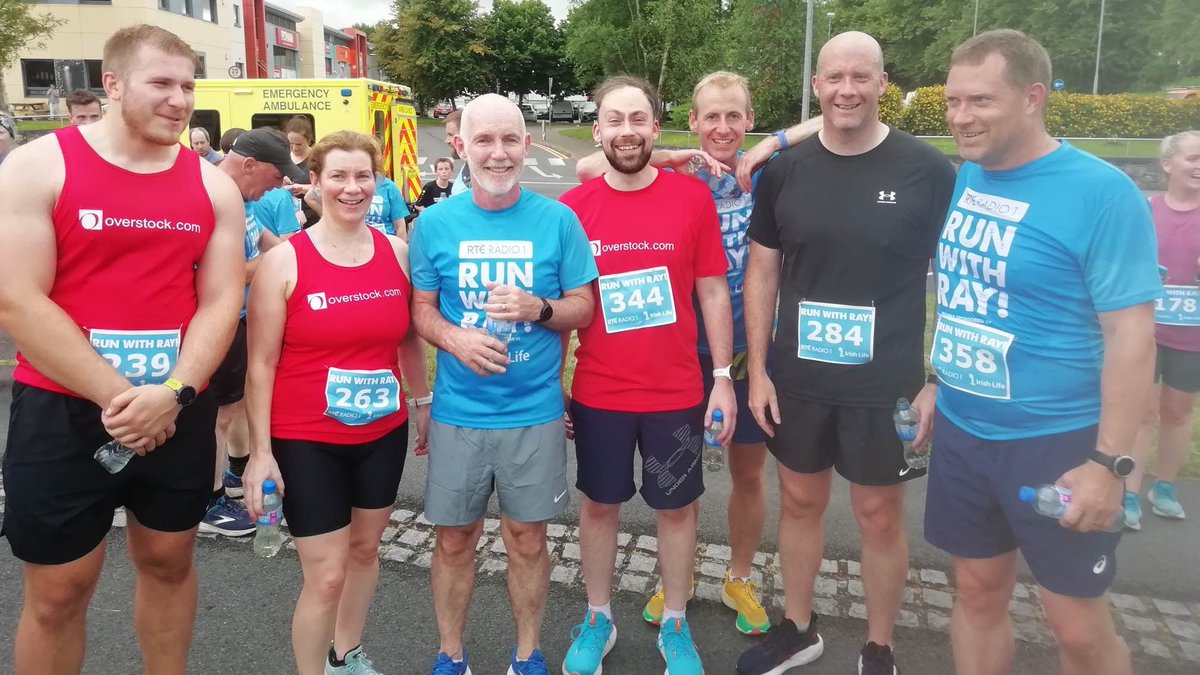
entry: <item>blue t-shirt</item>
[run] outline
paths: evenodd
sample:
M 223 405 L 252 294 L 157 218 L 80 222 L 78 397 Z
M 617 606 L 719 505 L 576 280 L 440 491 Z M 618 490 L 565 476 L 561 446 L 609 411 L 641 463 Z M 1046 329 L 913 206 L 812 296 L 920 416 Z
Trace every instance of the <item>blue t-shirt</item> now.
M 1104 344 L 1098 314 L 1153 301 L 1164 293 L 1158 276 L 1155 234 L 1148 203 L 1133 182 L 1120 170 L 1063 142 L 1056 151 L 1015 169 L 989 172 L 968 161 L 962 166 L 938 246 L 936 290 L 938 307 L 931 361 L 941 380 L 938 406 L 948 419 L 977 437 L 994 440 L 1022 439 L 1076 430 L 1098 424 L 1100 409 L 1100 381 Z
M 522 188 L 520 199 L 510 208 L 490 212 L 477 206 L 470 195 L 452 197 L 425 209 L 414 230 L 410 246 L 412 281 L 416 291 L 438 291 L 441 315 L 456 326 L 482 328 L 487 314 L 481 307 L 487 300 L 487 283 L 513 284 L 532 294 L 553 299 L 561 298 L 565 291 L 585 286 L 598 277 L 589 242 L 577 217 L 568 207 Z M 501 429 L 542 425 L 564 414 L 559 374 L 562 357 L 561 333 L 532 323 L 519 324 L 509 347 L 511 363 L 503 375 L 478 376 L 449 353 L 439 350 L 432 417 L 441 423 L 470 428 Z
M 279 237 L 300 231 L 301 227 L 296 214 L 300 209 L 297 198 L 293 197 L 290 191 L 282 188 L 276 188 L 265 193 L 261 199 L 253 203 L 253 212 L 256 219 L 261 226 Z
M 393 222 L 406 218 L 410 214 L 399 188 L 392 180 L 377 174 L 376 183 L 376 191 L 373 197 L 366 220 L 367 224 L 388 235 L 396 235 L 396 230 Z
M 726 173 L 719 179 L 703 168 L 695 176 L 709 185 L 717 208 L 723 243 L 728 261 L 726 276 L 729 287 L 733 322 L 733 354 L 747 351 L 747 343 L 744 319 L 743 290 L 746 265 L 748 261 L 749 243 L 747 233 L 754 204 L 753 191 L 757 186 L 761 170 L 754 172 L 752 179 L 752 192 L 742 192 L 733 175 Z M 711 354 L 703 321 L 698 322 L 698 349 L 700 353 Z M 694 303 L 699 311 L 698 298 Z M 701 312 L 697 311 L 697 316 L 701 316 Z
M 244 207 L 246 218 L 244 237 L 244 255 L 247 262 L 254 260 L 260 256 L 260 247 L 259 243 L 262 235 L 263 228 L 256 218 L 253 202 L 245 202 Z M 249 291 L 249 284 L 247 284 L 244 293 L 243 305 L 240 314 L 243 319 L 246 315 L 246 307 Z

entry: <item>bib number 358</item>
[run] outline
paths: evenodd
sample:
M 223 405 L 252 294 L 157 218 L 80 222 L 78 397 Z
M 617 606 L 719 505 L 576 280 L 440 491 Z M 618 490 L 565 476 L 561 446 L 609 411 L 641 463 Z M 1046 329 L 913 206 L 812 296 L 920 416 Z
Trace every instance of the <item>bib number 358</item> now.
M 349 426 L 362 426 L 397 412 L 400 408 L 400 384 L 392 371 L 387 369 L 375 370 L 349 370 L 337 368 L 329 368 L 326 385 L 327 416 Z
M 1013 334 L 948 316 L 938 316 L 931 354 L 931 364 L 937 372 L 941 383 L 965 392 L 988 398 L 1011 399 L 1011 386 L 1007 355 L 1013 341 Z

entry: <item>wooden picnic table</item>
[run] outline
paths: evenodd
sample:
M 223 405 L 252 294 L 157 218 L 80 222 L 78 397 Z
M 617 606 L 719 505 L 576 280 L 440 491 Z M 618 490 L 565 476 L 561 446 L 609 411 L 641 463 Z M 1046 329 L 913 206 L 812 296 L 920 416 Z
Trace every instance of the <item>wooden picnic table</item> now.
M 49 113 L 49 106 L 47 102 L 35 102 L 33 103 L 11 103 L 10 106 L 14 115 L 25 115 L 35 113 Z

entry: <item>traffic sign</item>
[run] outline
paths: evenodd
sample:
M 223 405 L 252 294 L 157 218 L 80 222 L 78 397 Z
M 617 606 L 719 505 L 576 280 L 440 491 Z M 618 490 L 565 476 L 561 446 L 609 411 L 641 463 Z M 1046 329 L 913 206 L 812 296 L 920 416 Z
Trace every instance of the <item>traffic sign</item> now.
M 1052 84 L 1054 91 L 1063 91 L 1065 87 L 1065 82 L 1061 79 L 1055 79 Z

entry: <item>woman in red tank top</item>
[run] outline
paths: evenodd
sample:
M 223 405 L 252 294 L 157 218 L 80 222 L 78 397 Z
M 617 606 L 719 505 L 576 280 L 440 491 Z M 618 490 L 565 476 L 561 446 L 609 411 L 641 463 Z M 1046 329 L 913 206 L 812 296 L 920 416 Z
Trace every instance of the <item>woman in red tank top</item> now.
M 366 224 L 381 154 L 373 138 L 353 132 L 337 132 L 322 139 L 310 154 L 311 183 L 324 196 L 324 215 L 315 225 L 272 250 L 264 258 L 252 284 L 248 315 L 249 351 L 246 405 L 250 428 L 250 459 L 244 478 L 247 507 L 253 518 L 264 518 L 262 484 L 273 479 L 283 497 L 283 509 L 300 558 L 305 580 L 293 618 L 293 647 L 299 674 L 375 673 L 361 646 L 361 635 L 378 577 L 378 543 L 389 520 L 403 469 L 408 439 L 408 410 L 400 383 L 402 372 L 414 397 L 418 448 L 423 446 L 429 418 L 429 389 L 423 343 L 410 325 L 407 245 L 401 240 L 378 232 Z

